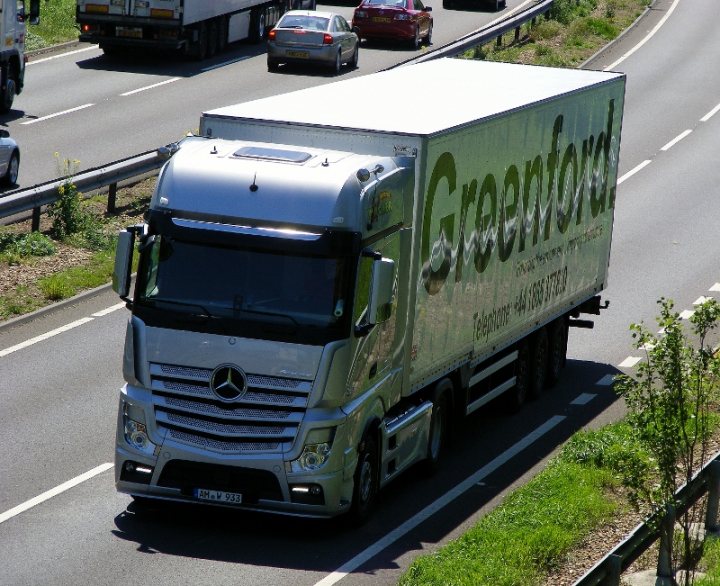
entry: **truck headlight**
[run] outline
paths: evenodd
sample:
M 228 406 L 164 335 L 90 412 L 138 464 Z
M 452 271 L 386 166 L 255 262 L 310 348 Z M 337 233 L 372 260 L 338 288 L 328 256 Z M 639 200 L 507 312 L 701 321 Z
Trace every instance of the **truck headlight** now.
M 154 455 L 157 447 L 150 439 L 144 421 L 144 414 L 142 410 L 130 404 L 125 403 L 123 411 L 124 429 L 124 436 L 126 441 L 131 447 L 140 452 L 147 455 Z
M 335 433 L 335 428 L 314 429 L 308 433 L 303 450 L 299 458 L 291 463 L 291 468 L 293 472 L 305 472 L 317 470 L 323 466 L 329 458 Z

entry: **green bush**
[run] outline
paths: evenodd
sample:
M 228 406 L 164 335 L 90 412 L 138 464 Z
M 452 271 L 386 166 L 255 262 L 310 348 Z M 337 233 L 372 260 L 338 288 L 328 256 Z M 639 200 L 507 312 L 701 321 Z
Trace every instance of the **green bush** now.
M 18 260 L 22 258 L 33 256 L 48 256 L 56 253 L 56 246 L 50 238 L 39 232 L 32 232 L 28 234 L 16 234 L 8 233 L 0 234 L 0 253 L 8 260 L 9 264 L 17 264 L 12 260 Z

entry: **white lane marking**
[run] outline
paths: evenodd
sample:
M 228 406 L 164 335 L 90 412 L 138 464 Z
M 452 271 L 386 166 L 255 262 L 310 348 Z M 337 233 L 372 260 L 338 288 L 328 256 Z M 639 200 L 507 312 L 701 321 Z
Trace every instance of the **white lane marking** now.
M 714 291 L 712 292 L 720 291 L 720 283 L 716 283 L 711 287 L 710 287 L 709 291 Z
M 422 510 L 395 529 L 318 582 L 314 586 L 331 586 L 339 581 L 389 546 L 474 486 L 514 457 L 566 419 L 564 416 L 554 416 L 475 473 Z
M 658 23 L 648 34 L 646 37 L 626 53 L 613 63 L 604 69 L 606 71 L 612 70 L 639 49 L 654 36 L 665 23 L 671 15 L 679 3 L 679 0 L 675 0 L 670 8 L 663 18 Z
M 108 470 L 113 467 L 113 463 L 105 463 L 56 487 L 5 512 L 0 514 L 0 524 L 39 504 L 72 488 Z
M 673 146 L 692 133 L 692 129 L 688 129 L 683 132 L 665 145 L 659 150 L 666 151 L 673 147 Z
M 0 358 L 8 355 L 65 332 L 90 322 L 97 318 L 105 316 L 126 306 L 125 302 L 121 302 L 92 314 L 92 317 L 85 317 L 20 343 L 10 347 L 0 350 Z
M 704 303 L 713 299 L 713 297 L 710 297 L 702 296 L 693 302 L 693 305 L 700 305 Z
M 102 317 L 111 313 L 118 310 L 126 307 L 126 302 L 122 302 L 103 310 L 97 312 L 92 314 L 91 313 L 92 317 Z
M 585 405 L 594 399 L 598 395 L 590 393 L 582 393 L 571 402 L 570 405 Z
M 45 116 L 23 122 L 20 124 L 24 125 L 28 125 L 43 121 L 74 112 L 94 106 L 94 103 L 89 103 L 77 107 Z
M 625 180 L 629 178 L 640 171 L 652 162 L 651 160 L 646 160 L 641 163 L 618 179 L 617 183 L 618 185 L 625 181 Z
M 177 81 L 181 79 L 180 77 L 174 77 L 176 78 L 171 78 L 167 80 L 137 89 L 133 90 L 121 94 L 119 95 L 124 97 L 136 94 L 145 91 L 169 84 Z
M 92 50 L 98 49 L 98 45 L 91 45 L 91 46 L 67 52 L 36 60 L 29 61 L 27 64 L 28 66 L 37 64 L 76 54 Z
M 633 367 L 642 360 L 642 357 L 637 357 L 632 356 L 628 357 L 619 364 L 619 367 L 626 368 L 631 368 Z
M 614 382 L 615 376 L 616 375 L 611 374 L 607 374 L 602 378 L 595 383 L 596 386 L 612 386 Z
M 701 117 L 701 122 L 706 122 L 719 111 L 720 111 L 720 104 L 719 104 L 709 112 L 702 119 Z
M 695 312 L 694 310 L 683 310 L 679 315 L 680 319 L 684 320 L 688 320 L 692 317 Z
M 201 69 L 202 72 L 206 72 L 214 70 L 225 66 L 243 61 L 249 59 L 249 56 L 244 56 L 239 58 L 225 61 L 217 64 L 205 67 Z
M 0 357 L 3 357 L 20 350 L 75 328 L 94 320 L 90 317 L 85 317 L 48 332 L 25 341 L 0 351 Z

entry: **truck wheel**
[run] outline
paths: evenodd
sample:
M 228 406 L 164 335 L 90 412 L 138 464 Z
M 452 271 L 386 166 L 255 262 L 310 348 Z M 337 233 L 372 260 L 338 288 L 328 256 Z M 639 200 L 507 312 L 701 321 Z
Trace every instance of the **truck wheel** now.
M 453 386 L 450 380 L 446 379 L 436 386 L 433 398 L 433 405 L 428 442 L 426 459 L 423 464 L 424 471 L 429 475 L 436 473 L 439 467 L 448 436 L 449 397 L 452 392 Z
M 218 51 L 219 41 L 219 27 L 217 19 L 212 19 L 208 24 L 208 48 L 207 52 L 209 58 L 215 56 Z
M 375 507 L 379 488 L 379 463 L 377 442 L 374 430 L 370 430 L 366 435 L 361 444 L 356 471 L 354 477 L 353 499 L 350 512 L 350 519 L 354 525 L 359 525 L 365 522 L 371 515 Z
M 543 327 L 535 333 L 530 345 L 530 378 L 529 393 L 530 397 L 535 398 L 541 395 L 546 385 L 548 366 L 548 334 L 547 329 Z
M 250 36 L 251 43 L 259 43 L 265 39 L 266 33 L 266 16 L 264 7 L 261 6 L 254 9 L 251 18 L 250 29 L 251 27 Z
M 17 182 L 19 171 L 19 165 L 20 159 L 18 151 L 14 151 L 11 156 L 8 165 L 6 172 L 2 179 L 2 184 L 5 186 L 13 186 L 17 184 Z
M 6 81 L 4 90 L 2 94 L 2 98 L 0 101 L 0 113 L 6 113 L 10 111 L 15 97 L 17 88 L 15 79 L 13 75 L 9 75 L 7 81 Z
M 547 378 L 547 383 L 548 387 L 552 387 L 558 382 L 561 372 L 566 360 L 568 330 L 567 319 L 563 317 L 556 320 L 549 328 L 549 348 Z
M 200 22 L 197 28 L 197 40 L 190 44 L 188 54 L 194 59 L 199 61 L 204 59 L 208 56 L 209 44 L 208 36 L 209 37 L 207 26 L 205 22 Z
M 505 394 L 505 399 L 507 410 L 512 413 L 516 413 L 522 408 L 528 397 L 530 381 L 530 355 L 528 342 L 524 340 L 519 343 L 517 350 L 518 354 L 515 365 L 515 375 L 516 379 L 515 386 Z

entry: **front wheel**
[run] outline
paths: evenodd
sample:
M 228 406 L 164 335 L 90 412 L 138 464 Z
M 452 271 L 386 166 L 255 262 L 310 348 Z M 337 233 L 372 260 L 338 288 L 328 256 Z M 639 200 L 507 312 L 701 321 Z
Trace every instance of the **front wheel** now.
M 16 151 L 14 151 L 11 156 L 6 172 L 2 179 L 3 185 L 8 186 L 12 186 L 17 184 L 17 182 L 19 171 L 19 153 Z
M 429 475 L 435 474 L 439 468 L 442 455 L 445 449 L 448 438 L 449 404 L 449 397 L 452 393 L 452 384 L 449 380 L 445 380 L 438 385 L 436 389 L 432 400 L 433 404 L 428 441 L 427 452 L 423 467 L 425 472 Z
M 430 46 L 432 42 L 433 25 L 431 23 L 425 38 L 425 45 Z
M 377 441 L 374 432 L 367 433 L 359 449 L 359 456 L 354 478 L 353 498 L 350 513 L 352 523 L 358 525 L 363 523 L 371 516 L 376 504 L 379 487 L 379 462 Z

